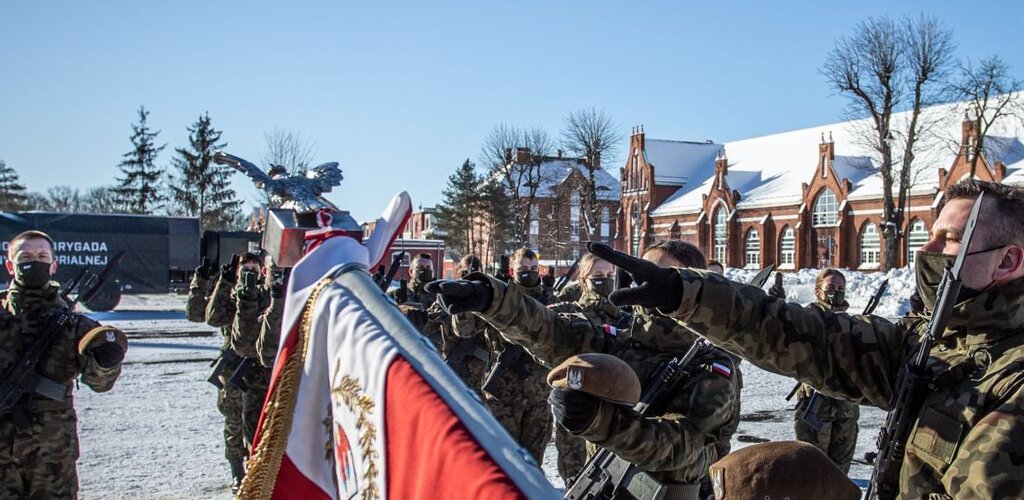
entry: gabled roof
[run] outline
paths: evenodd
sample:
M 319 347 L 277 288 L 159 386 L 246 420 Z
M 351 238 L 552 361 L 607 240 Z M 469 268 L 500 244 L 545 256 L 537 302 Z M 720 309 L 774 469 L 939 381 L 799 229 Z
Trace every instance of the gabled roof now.
M 838 176 L 850 180 L 852 187 L 848 197 L 852 199 L 876 198 L 882 196 L 882 178 L 875 168 L 878 164 L 878 154 L 862 138 L 872 132 L 872 124 L 868 118 L 830 124 L 714 145 L 707 145 L 646 139 L 647 148 L 654 143 L 659 154 L 686 154 L 687 158 L 661 159 L 662 163 L 679 166 L 678 171 L 688 173 L 690 181 L 655 210 L 653 215 L 669 215 L 699 212 L 702 194 L 708 194 L 713 184 L 715 153 L 706 154 L 715 147 L 724 147 L 729 166 L 727 180 L 731 188 L 742 193 L 737 209 L 797 204 L 802 202 L 802 183 L 810 183 L 819 163 L 819 146 L 825 136 L 835 143 L 836 156 L 831 165 Z M 930 107 L 923 110 L 920 120 L 936 124 L 919 141 L 915 156 L 912 193 L 933 193 L 938 187 L 938 168 L 950 168 L 955 159 L 962 132 L 962 113 L 958 103 Z M 990 132 L 986 146 L 986 158 L 992 165 L 999 159 L 1007 166 L 1007 182 L 1024 184 L 1024 131 L 1004 119 L 1005 124 Z M 910 112 L 900 112 L 892 116 L 894 130 L 904 130 Z M 744 172 L 759 174 L 759 182 L 733 181 Z M 668 143 L 690 145 L 689 149 L 663 147 Z M 898 142 L 893 148 L 899 153 L 903 149 Z M 654 161 L 657 180 L 659 164 Z M 739 184 L 750 184 L 742 189 Z
M 539 170 L 540 184 L 535 195 L 539 198 L 554 198 L 556 188 L 564 183 L 569 178 L 573 171 L 577 171 L 587 179 L 588 171 L 582 160 L 577 158 L 557 158 L 547 157 L 542 160 Z M 620 199 L 621 194 L 619 180 L 605 169 L 601 168 L 594 171 L 598 199 L 605 201 L 615 201 Z M 524 185 L 528 180 L 523 178 Z
M 714 160 L 722 149 L 722 145 L 706 142 L 696 142 L 650 139 L 646 139 L 644 146 L 645 161 L 654 166 L 655 183 L 662 185 L 678 185 L 682 186 L 700 181 L 713 174 Z

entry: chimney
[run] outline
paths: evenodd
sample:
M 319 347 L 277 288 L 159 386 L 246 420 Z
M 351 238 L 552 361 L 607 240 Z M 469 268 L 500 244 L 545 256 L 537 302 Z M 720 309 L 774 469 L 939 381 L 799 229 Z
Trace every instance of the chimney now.
M 530 148 L 521 147 L 517 147 L 515 151 L 515 163 L 527 163 L 531 161 L 531 152 Z
M 563 151 L 560 147 L 558 150 L 557 148 L 557 158 L 560 159 L 563 157 Z
M 973 146 L 977 140 L 978 134 L 978 124 L 977 120 L 970 119 L 966 110 L 962 124 L 962 131 L 961 152 L 964 156 L 968 156 L 973 152 L 966 149 Z
M 835 155 L 834 152 L 834 143 L 832 140 L 832 136 L 830 131 L 829 139 L 826 143 L 824 136 L 824 134 L 822 131 L 821 137 L 821 141 L 819 145 L 819 158 L 825 158 L 830 161 L 834 160 Z

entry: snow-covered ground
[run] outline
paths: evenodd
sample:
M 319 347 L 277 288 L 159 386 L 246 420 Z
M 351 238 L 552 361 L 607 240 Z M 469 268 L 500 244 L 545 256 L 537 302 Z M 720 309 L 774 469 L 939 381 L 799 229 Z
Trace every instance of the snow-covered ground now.
M 223 454 L 222 418 L 216 408 L 216 389 L 206 381 L 222 340 L 213 328 L 184 321 L 184 296 L 175 295 L 126 296 L 117 312 L 93 315 L 130 333 L 129 350 L 122 374 L 113 391 L 98 395 L 83 387 L 76 396 L 81 444 L 79 470 L 82 499 L 123 499 L 226 499 L 230 498 L 228 466 Z M 794 382 L 743 363 L 744 379 L 742 421 L 733 442 L 734 450 L 763 440 L 792 440 L 793 405 L 783 400 Z M 889 290 L 876 312 L 893 318 L 907 309 L 907 298 L 913 289 L 913 272 L 904 269 L 891 272 Z M 846 290 L 854 312 L 861 309 L 885 275 L 850 272 Z M 874 408 L 862 408 L 856 458 L 873 449 L 875 436 L 885 414 Z M 804 270 L 784 277 L 789 300 L 805 303 L 812 299 L 815 270 Z M 563 487 L 556 470 L 554 447 L 549 445 L 542 468 L 555 487 Z M 870 476 L 870 466 L 855 463 L 849 476 L 864 480 Z M 756 271 L 728 270 L 730 278 L 746 281 Z

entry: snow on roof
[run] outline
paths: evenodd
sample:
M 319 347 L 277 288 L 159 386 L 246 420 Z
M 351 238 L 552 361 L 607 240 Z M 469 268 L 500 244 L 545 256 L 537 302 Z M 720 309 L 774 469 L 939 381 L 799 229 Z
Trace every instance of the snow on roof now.
M 699 185 L 695 185 L 688 189 L 684 187 L 674 193 L 652 212 L 652 216 L 671 215 L 686 213 L 695 213 L 702 210 L 702 196 L 710 193 L 716 177 L 712 176 Z M 742 193 L 762 183 L 761 172 L 757 171 L 729 171 L 727 178 L 728 188 Z
M 714 160 L 722 149 L 722 145 L 706 142 L 696 142 L 653 139 L 646 139 L 644 145 L 645 162 L 654 166 L 655 183 L 662 185 L 685 185 L 700 181 L 713 174 Z
M 555 188 L 565 182 L 575 169 L 587 179 L 589 172 L 581 159 L 573 158 L 546 158 L 541 162 L 539 172 L 540 184 L 535 195 L 539 198 L 551 198 L 555 196 Z M 616 177 L 603 168 L 594 171 L 598 200 L 615 201 L 619 200 L 621 195 L 619 181 Z M 529 179 L 523 179 L 524 186 Z
M 656 210 L 653 215 L 670 215 L 700 211 L 701 194 L 709 194 L 714 176 L 714 162 L 718 147 L 724 147 L 729 166 L 727 180 L 731 188 L 742 193 L 737 209 L 796 204 L 802 201 L 802 184 L 810 182 L 819 163 L 818 148 L 826 134 L 835 145 L 836 156 L 831 165 L 839 177 L 849 179 L 853 186 L 849 199 L 877 198 L 882 195 L 882 176 L 870 166 L 878 166 L 878 154 L 863 137 L 874 132 L 870 119 L 859 119 L 729 142 L 722 145 L 646 139 L 646 148 L 655 147 L 655 159 L 648 153 L 648 161 L 654 162 L 656 178 L 660 184 L 659 163 L 671 166 L 689 181 Z M 915 155 L 912 193 L 932 193 L 938 186 L 938 168 L 948 168 L 953 164 L 962 135 L 961 102 L 930 107 L 923 110 L 920 119 L 924 123 L 934 124 L 920 137 Z M 997 124 L 987 139 L 986 156 L 990 163 L 1000 160 L 1007 165 L 1007 181 L 1024 182 L 1024 131 L 1004 119 L 1005 124 Z M 894 131 L 905 130 L 911 112 L 893 114 L 892 121 Z M 758 172 L 760 181 L 741 189 L 751 178 L 738 182 L 732 181 L 745 172 Z M 898 138 L 893 150 L 899 153 L 903 147 Z M 669 153 L 684 157 L 670 159 Z

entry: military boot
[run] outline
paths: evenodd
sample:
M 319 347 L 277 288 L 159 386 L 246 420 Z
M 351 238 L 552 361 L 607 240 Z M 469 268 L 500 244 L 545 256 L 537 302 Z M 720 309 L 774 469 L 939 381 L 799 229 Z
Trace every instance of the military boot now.
M 237 493 L 240 487 L 245 474 L 245 468 L 242 460 L 231 460 L 230 463 L 232 478 L 232 485 L 231 487 L 232 493 Z

